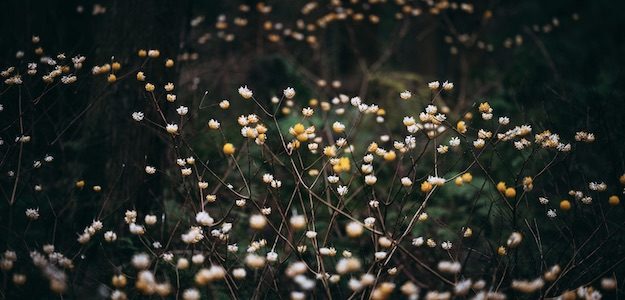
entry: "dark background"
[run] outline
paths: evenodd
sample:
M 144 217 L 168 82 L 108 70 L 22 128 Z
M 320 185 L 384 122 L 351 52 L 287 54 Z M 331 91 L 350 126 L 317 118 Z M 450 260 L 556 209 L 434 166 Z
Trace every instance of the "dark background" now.
M 69 57 L 79 54 L 86 55 L 85 71 L 94 65 L 109 62 L 113 56 L 125 66 L 137 66 L 142 61 L 135 55 L 138 49 L 160 49 L 162 56 L 175 58 L 196 53 L 198 60 L 186 61 L 177 58 L 175 69 L 167 70 L 147 64 L 144 69 L 155 77 L 161 76 L 181 87 L 178 97 L 197 105 L 206 90 L 213 99 L 230 98 L 238 86 L 248 83 L 261 98 L 267 100 L 286 86 L 295 86 L 299 95 L 322 98 L 334 96 L 338 91 L 390 107 L 400 90 L 418 90 L 431 80 L 449 80 L 455 83 L 456 93 L 443 101 L 459 116 L 486 99 L 501 114 L 537 124 L 536 133 L 548 128 L 570 138 L 579 130 L 588 130 L 597 134 L 597 142 L 592 148 L 578 149 L 574 158 L 558 166 L 549 184 L 563 194 L 571 183 L 619 177 L 625 169 L 625 103 L 624 98 L 625 34 L 624 1 L 541 1 L 475 1 L 475 13 L 470 15 L 454 12 L 420 16 L 405 23 L 394 18 L 395 9 L 375 5 L 371 10 L 382 18 L 379 24 L 336 22 L 317 32 L 318 47 L 310 47 L 307 43 L 285 39 L 277 43 L 270 42 L 261 26 L 268 19 L 293 24 L 298 17 L 302 1 L 270 1 L 274 9 L 268 16 L 253 12 L 255 1 L 47 1 L 5 0 L 0 3 L 0 65 L 2 69 L 16 64 L 15 53 L 20 50 L 32 55 L 31 36 L 38 35 L 48 56 L 63 52 Z M 51 183 L 51 189 L 58 189 L 78 179 L 116 187 L 106 196 L 111 199 L 109 213 L 131 201 L 139 210 L 155 209 L 168 192 L 160 188 L 163 177 L 145 183 L 139 176 L 147 158 L 160 167 L 170 164 L 163 140 L 142 132 L 127 116 L 142 105 L 143 93 L 133 84 L 121 82 L 110 89 L 104 80 L 86 76 L 70 89 L 54 90 L 39 104 L 24 108 L 34 114 L 26 121 L 33 132 L 48 139 L 34 142 L 31 149 L 33 156 L 55 153 L 64 175 Z M 53 221 L 59 230 L 71 237 L 90 221 L 101 206 L 86 195 L 72 195 L 62 221 Z M 87 252 L 87 260 L 76 262 L 87 279 L 75 290 L 76 298 L 93 291 L 99 281 L 98 268 L 109 268 L 105 259 L 91 258 L 102 253 L 97 246 Z M 219 38 L 213 22 L 220 15 L 235 16 L 240 2 L 252 5 L 252 12 L 246 14 L 249 25 L 231 30 L 236 37 L 231 43 Z M 463 33 L 494 46 L 491 52 L 455 41 L 447 43 L 445 37 Z M 13 112 L 7 111 L 0 118 L 2 138 L 9 141 L 18 133 L 15 120 L 3 117 Z M 46 89 L 44 85 L 34 85 L 20 91 L 25 98 Z M 342 81 L 341 88 L 317 86 L 318 79 Z M 503 47 L 506 39 L 521 35 L 524 43 L 510 48 Z M 0 104 L 15 100 L 19 93 L 13 90 L 0 95 Z M 12 210 L 20 211 L 26 207 L 4 208 L 0 218 L 8 220 Z M 622 246 L 618 244 L 604 253 L 623 256 Z M 547 33 L 541 29 L 556 17 L 560 23 Z M 107 9 L 104 14 L 92 15 L 93 7 L 97 2 Z M 11 181 L 2 179 L 3 194 L 10 193 Z M 194 27 L 189 22 L 198 16 L 205 16 L 205 21 Z M 212 38 L 204 44 L 197 41 L 208 32 Z M 569 173 L 584 173 L 584 178 L 570 178 Z M 10 150 L 0 149 L 5 157 L 16 154 Z M 492 17 L 485 21 L 483 12 L 492 11 Z M 40 232 L 41 239 L 50 239 L 49 233 Z M 0 239 L 8 241 L 20 236 L 7 236 Z M 494 171 L 504 173 L 505 165 Z M 231 115 L 238 115 L 235 106 Z M 542 30 L 532 30 L 535 24 Z

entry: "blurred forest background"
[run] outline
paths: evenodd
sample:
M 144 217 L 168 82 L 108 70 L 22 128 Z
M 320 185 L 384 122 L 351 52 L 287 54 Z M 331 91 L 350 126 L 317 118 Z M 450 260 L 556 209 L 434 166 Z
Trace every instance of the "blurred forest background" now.
M 625 1 L 539 0 L 510 1 L 500 0 L 473 1 L 470 8 L 443 6 L 434 12 L 429 8 L 445 1 L 342 1 L 344 7 L 363 14 L 363 20 L 329 20 L 318 23 L 337 1 L 273 1 L 177 0 L 71 1 L 6 0 L 0 3 L 0 65 L 2 69 L 14 63 L 17 51 L 32 51 L 32 36 L 39 36 L 45 52 L 51 55 L 63 52 L 69 57 L 79 54 L 86 56 L 90 66 L 116 60 L 125 65 L 140 65 L 142 60 L 136 54 L 139 49 L 159 49 L 162 55 L 176 60 L 173 69 L 144 65 L 146 72 L 176 83 L 179 99 L 190 106 L 201 108 L 195 117 L 202 126 L 209 120 L 201 112 L 217 109 L 209 105 L 230 97 L 239 86 L 247 83 L 266 104 L 287 85 L 294 87 L 301 99 L 334 97 L 339 92 L 360 97 L 383 107 L 394 107 L 398 93 L 407 89 L 417 94 L 427 94 L 426 83 L 435 80 L 448 80 L 455 83 L 455 93 L 443 99 L 456 116 L 463 115 L 485 99 L 502 114 L 571 136 L 582 128 L 597 133 L 597 144 L 590 150 L 578 150 L 573 161 L 583 160 L 586 164 L 565 163 L 556 166 L 551 184 L 556 191 L 574 180 L 585 182 L 604 177 L 617 178 L 625 169 L 625 50 Z M 156 136 L 144 134 L 129 116 L 145 100 L 134 84 L 121 82 L 110 89 L 105 81 L 90 76 L 81 79 L 75 89 L 51 90 L 55 95 L 27 108 L 36 112 L 37 132 L 50 140 L 36 140 L 34 147 L 44 153 L 53 152 L 66 177 L 56 179 L 51 191 L 81 179 L 116 188 L 107 191 L 113 207 L 124 207 L 129 200 L 139 209 L 151 210 L 174 192 L 161 187 L 165 178 L 145 182 L 142 177 L 146 156 L 164 158 L 155 165 L 174 164 L 166 158 L 164 141 Z M 85 192 L 77 191 L 58 229 L 72 235 L 82 229 L 102 207 Z M 101 250 L 94 247 L 79 264 L 90 278 L 105 261 L 91 257 Z M 193 141 L 203 156 L 216 155 L 210 140 L 197 137 Z M 13 182 L 4 176 L 1 180 L 3 194 L 10 195 Z M 0 218 L 8 218 L 10 209 L 22 211 L 27 206 L 19 204 L 0 212 Z M 623 255 L 623 245 L 616 243 L 606 254 Z M 94 282 L 75 291 L 78 297 L 98 285 Z M 3 131 L 15 124 L 1 115 L 0 121 Z M 509 166 L 502 164 L 492 171 L 505 175 Z M 403 2 L 422 9 L 402 12 Z M 572 171 L 584 173 L 589 178 L 568 178 Z M 402 115 L 389 116 L 389 123 L 401 123 Z M 285 29 L 302 32 L 303 36 L 283 34 Z M 11 140 L 16 132 L 5 131 L 2 138 Z M 402 110 L 415 113 L 421 108 L 406 106 Z M 233 103 L 232 118 L 241 114 Z M 17 93 L 1 95 L 3 102 Z M 451 211 L 439 211 L 453 220 Z M 579 231 L 593 230 L 581 225 Z M 0 156 L 10 155 L 0 148 Z M 14 237 L 2 236 L 0 242 Z M 577 170 L 588 165 L 593 169 Z M 32 89 L 46 90 L 44 85 Z

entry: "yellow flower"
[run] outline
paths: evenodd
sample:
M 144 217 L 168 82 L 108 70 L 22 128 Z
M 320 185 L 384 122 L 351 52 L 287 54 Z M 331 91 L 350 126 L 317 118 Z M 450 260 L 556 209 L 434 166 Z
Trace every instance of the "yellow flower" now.
M 479 111 L 482 113 L 489 113 L 491 112 L 491 108 L 488 102 L 484 102 L 479 105 Z
M 609 201 L 608 201 L 611 206 L 615 206 L 619 204 L 620 202 L 620 200 L 618 196 L 617 195 L 613 195 L 609 197 Z
M 425 193 L 427 193 L 431 191 L 433 187 L 429 182 L 425 181 L 421 183 L 421 191 Z
M 564 210 L 565 211 L 566 211 L 570 210 L 571 206 L 571 205 L 570 201 L 566 200 L 562 200 L 560 203 L 560 209 Z
M 83 188 L 85 185 L 85 181 L 83 180 L 79 180 L 81 181 L 77 181 L 75 184 L 76 187 L 79 188 Z
M 145 88 L 145 90 L 149 92 L 153 92 L 155 88 L 155 86 L 154 85 L 150 83 L 146 83 Z
M 393 150 L 386 152 L 384 155 L 384 159 L 387 161 L 391 161 L 395 160 L 396 156 L 396 155 L 395 151 L 391 151 Z
M 368 147 L 367 151 L 372 153 L 376 151 L 378 148 L 378 144 L 374 142 L 372 142 Z
M 167 59 L 167 60 L 165 64 L 166 67 L 169 68 L 173 67 L 174 65 L 174 61 L 171 59 Z
M 351 164 L 349 158 L 345 157 L 341 157 L 338 162 L 338 163 L 333 166 L 333 171 L 336 173 L 346 172 L 350 170 L 351 166 Z
M 100 72 L 102 73 L 106 73 L 110 71 L 111 69 L 111 68 L 110 64 L 106 64 L 104 65 L 100 68 Z
M 308 135 L 304 133 L 300 134 L 299 133 L 296 137 L 297 140 L 301 142 L 304 142 L 308 140 Z
M 471 173 L 467 172 L 468 173 L 465 173 L 461 176 L 463 181 L 466 183 L 470 183 L 471 182 L 473 178 Z
M 497 251 L 497 252 L 500 256 L 504 256 L 507 255 L 507 250 L 504 246 L 500 246 Z
M 140 49 L 138 52 L 138 56 L 141 57 L 146 57 L 147 55 L 147 51 L 144 49 Z
M 516 190 L 514 188 L 510 187 L 505 190 L 505 196 L 508 198 L 514 198 L 516 195 Z
M 115 62 L 113 63 L 112 64 L 112 70 L 115 71 L 119 71 L 117 70 L 121 69 L 121 64 L 119 62 Z
M 505 192 L 507 188 L 505 182 L 502 181 L 498 183 L 496 187 L 499 192 L 504 193 L 505 193 Z
M 463 121 L 458 121 L 456 128 L 458 132 L 462 133 L 462 134 L 466 133 L 467 129 L 466 127 L 466 123 Z
M 323 151 L 324 155 L 329 156 L 327 157 L 332 157 L 336 156 L 336 147 L 334 146 L 326 146 Z
M 231 155 L 234 154 L 236 149 L 235 149 L 234 145 L 230 143 L 225 143 L 223 147 L 223 153 L 227 155 Z
M 121 288 L 127 285 L 127 281 L 126 277 L 122 274 L 118 275 L 114 275 L 112 278 L 112 285 L 118 288 Z
M 297 135 L 301 134 L 305 132 L 305 126 L 303 124 L 299 123 L 297 123 L 293 128 L 295 135 Z
M 117 79 L 115 74 L 109 74 L 107 80 L 110 83 L 112 83 L 116 81 L 116 79 Z

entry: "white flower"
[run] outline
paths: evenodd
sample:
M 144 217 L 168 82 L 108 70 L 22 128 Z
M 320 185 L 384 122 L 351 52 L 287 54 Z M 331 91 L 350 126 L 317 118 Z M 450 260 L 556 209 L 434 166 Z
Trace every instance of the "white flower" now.
M 345 186 L 339 185 L 337 188 L 337 193 L 341 196 L 343 196 L 347 194 L 348 190 L 349 189 Z
M 549 203 L 549 200 L 547 198 L 543 197 L 539 197 L 539 200 L 540 204 L 545 205 Z
M 70 84 L 76 82 L 77 78 L 75 75 L 65 75 L 67 76 L 62 76 L 61 81 L 64 84 Z
M 444 90 L 448 91 L 453 89 L 454 85 L 453 83 L 446 81 L 445 81 L 442 86 Z
M 201 228 L 196 226 L 192 226 L 187 233 L 181 235 L 182 240 L 187 244 L 194 244 L 200 241 L 204 238 L 202 229 Z
M 306 117 L 310 117 L 314 114 L 314 110 L 309 107 L 307 107 L 302 109 L 302 114 Z
M 177 133 L 178 129 L 178 125 L 176 124 L 167 124 L 166 127 L 166 131 L 171 134 L 173 134 Z
M 407 90 L 400 93 L 400 98 L 404 100 L 408 100 L 409 99 L 413 96 L 412 95 L 410 91 Z
M 235 253 L 238 251 L 238 246 L 235 244 L 230 244 L 232 245 L 228 245 L 227 248 L 228 252 Z
M 365 178 L 365 183 L 368 185 L 373 185 L 377 182 L 377 178 L 373 175 L 369 174 L 371 175 L 366 175 Z
M 474 147 L 479 149 L 484 147 L 485 143 L 485 140 L 480 138 L 479 138 L 473 142 Z
M 368 174 L 372 172 L 373 170 L 373 165 L 371 164 L 363 164 L 361 167 L 361 171 L 366 174 Z
M 137 212 L 133 210 L 127 210 L 125 213 L 125 218 L 124 218 L 126 223 L 129 224 L 136 222 Z
M 148 268 L 151 262 L 150 258 L 147 254 L 143 253 L 135 254 L 132 258 L 132 264 L 135 268 L 140 269 L 144 269 Z
M 132 117 L 135 121 L 139 122 L 143 120 L 144 118 L 144 113 L 140 112 L 133 112 Z
M 458 273 L 461 269 L 461 265 L 459 262 L 441 261 L 438 264 L 438 270 L 445 273 L 454 274 Z
M 439 145 L 437 148 L 437 152 L 441 154 L 444 154 L 448 152 L 449 147 L 446 145 Z
M 504 125 L 508 125 L 510 121 L 511 120 L 507 117 L 499 117 L 499 124 Z
M 272 262 L 273 262 L 277 261 L 278 257 L 278 254 L 276 252 L 272 251 L 270 252 L 268 252 L 266 256 L 267 260 L 267 261 Z
M 345 129 L 345 125 L 340 122 L 336 121 L 338 122 L 334 122 L 332 126 L 333 130 L 337 133 L 342 133 Z
M 116 241 L 117 237 L 116 233 L 112 231 L 107 231 L 106 233 L 105 231 L 104 237 L 107 242 L 112 242 Z
M 140 225 L 137 225 L 136 223 L 133 223 L 129 224 L 129 231 L 133 234 L 138 235 L 142 235 L 145 233 L 145 229 L 144 226 Z
M 290 218 L 289 222 L 292 227 L 297 230 L 298 230 L 305 228 L 307 225 L 307 221 L 305 216 L 301 215 L 294 215 Z
M 211 129 L 218 129 L 220 128 L 220 124 L 217 120 L 211 119 L 208 123 L 208 127 Z
M 236 268 L 232 270 L 232 274 L 235 279 L 242 279 L 246 277 L 246 270 L 243 268 Z
M 184 176 L 188 176 L 192 174 L 192 169 L 190 168 L 182 168 L 181 171 L 181 175 Z
M 425 110 L 427 114 L 433 115 L 437 113 L 438 112 L 438 108 L 434 105 L 428 105 Z
M 182 298 L 184 300 L 199 300 L 201 296 L 200 292 L 196 289 L 194 288 L 190 288 L 183 291 Z
M 417 237 L 412 240 L 412 243 L 413 245 L 418 247 L 423 245 L 425 241 L 423 237 Z
M 179 106 L 176 110 L 179 115 L 183 116 L 187 114 L 188 112 L 188 107 L 184 106 Z
M 472 283 L 471 279 L 467 279 L 457 282 L 454 288 L 454 293 L 457 295 L 466 295 L 471 287 Z
M 163 253 L 162 256 L 163 260 L 167 262 L 172 262 L 174 257 L 175 256 L 171 253 Z
M 450 241 L 446 241 L 442 243 L 441 242 L 441 247 L 445 250 L 450 250 L 452 247 L 452 243 Z
M 319 253 L 322 255 L 327 256 L 335 256 L 336 254 L 336 249 L 332 247 L 323 247 L 319 249 Z
M 272 180 L 271 183 L 272 188 L 273 188 L 277 189 L 281 187 L 282 184 L 281 181 L 277 180 Z
M 253 93 L 247 86 L 243 86 L 238 89 L 238 93 L 245 99 L 248 99 L 252 98 L 253 94 Z
M 288 99 L 292 99 L 295 95 L 295 90 L 293 88 L 289 87 L 283 91 L 284 96 Z
M 363 113 L 365 113 L 369 112 L 370 107 L 366 104 L 362 103 L 364 104 L 359 104 L 358 106 L 358 110 Z
M 220 108 L 224 109 L 228 109 L 230 106 L 230 104 L 228 100 L 222 100 L 219 104 Z
M 433 90 L 438 89 L 440 85 L 441 84 L 437 81 L 433 81 L 433 82 L 428 83 L 428 87 Z
M 37 209 L 31 208 L 27 208 L 29 209 L 26 209 L 25 213 L 28 219 L 32 220 L 36 220 L 38 219 L 40 215 L 39 216 L 39 211 L 38 207 Z
M 204 226 L 209 226 L 213 225 L 214 221 L 214 220 L 208 213 L 204 211 L 201 211 L 196 214 L 196 222 Z
M 556 211 L 554 210 L 556 209 L 549 209 L 547 212 L 547 216 L 550 218 L 555 218 L 557 215 Z
M 146 225 L 152 225 L 156 224 L 157 220 L 157 217 L 154 215 L 146 215 L 144 219 Z
M 148 174 L 154 174 L 156 172 L 156 168 L 151 166 L 146 166 L 145 168 L 145 172 Z
M 270 184 L 274 179 L 273 175 L 269 174 L 264 174 L 262 178 L 263 182 L 267 184 Z
M 351 278 L 348 282 L 348 287 L 353 291 L 359 291 L 361 288 L 362 290 L 362 285 L 359 280 L 358 280 L 355 278 Z
M 260 210 L 260 211 L 263 215 L 267 216 L 271 214 L 271 207 L 265 207 Z
M 590 182 L 589 185 L 589 189 L 593 190 L 594 191 L 604 191 L 607 189 L 607 185 L 603 182 L 599 183 L 594 182 Z
M 253 229 L 259 230 L 264 228 L 266 226 L 267 222 L 267 221 L 266 217 L 260 214 L 255 214 L 251 216 L 250 215 L 249 221 L 250 227 Z
M 409 126 L 411 126 L 415 124 L 416 123 L 414 117 L 411 117 L 407 116 L 403 118 L 403 124 L 408 127 Z
M 375 254 L 374 255 L 376 260 L 382 260 L 386 258 L 387 256 L 387 252 L 383 251 L 378 251 L 380 252 L 375 252 Z
M 427 181 L 431 184 L 437 186 L 441 186 L 445 183 L 445 179 L 440 177 L 434 176 L 428 176 L 428 177 Z
M 404 178 L 401 178 L 401 183 L 404 187 L 408 187 L 412 185 L 413 184 L 410 178 L 406 177 L 402 177 Z
M 328 181 L 329 182 L 333 184 L 337 183 L 339 181 L 339 177 L 335 175 L 331 175 L 327 177 Z

